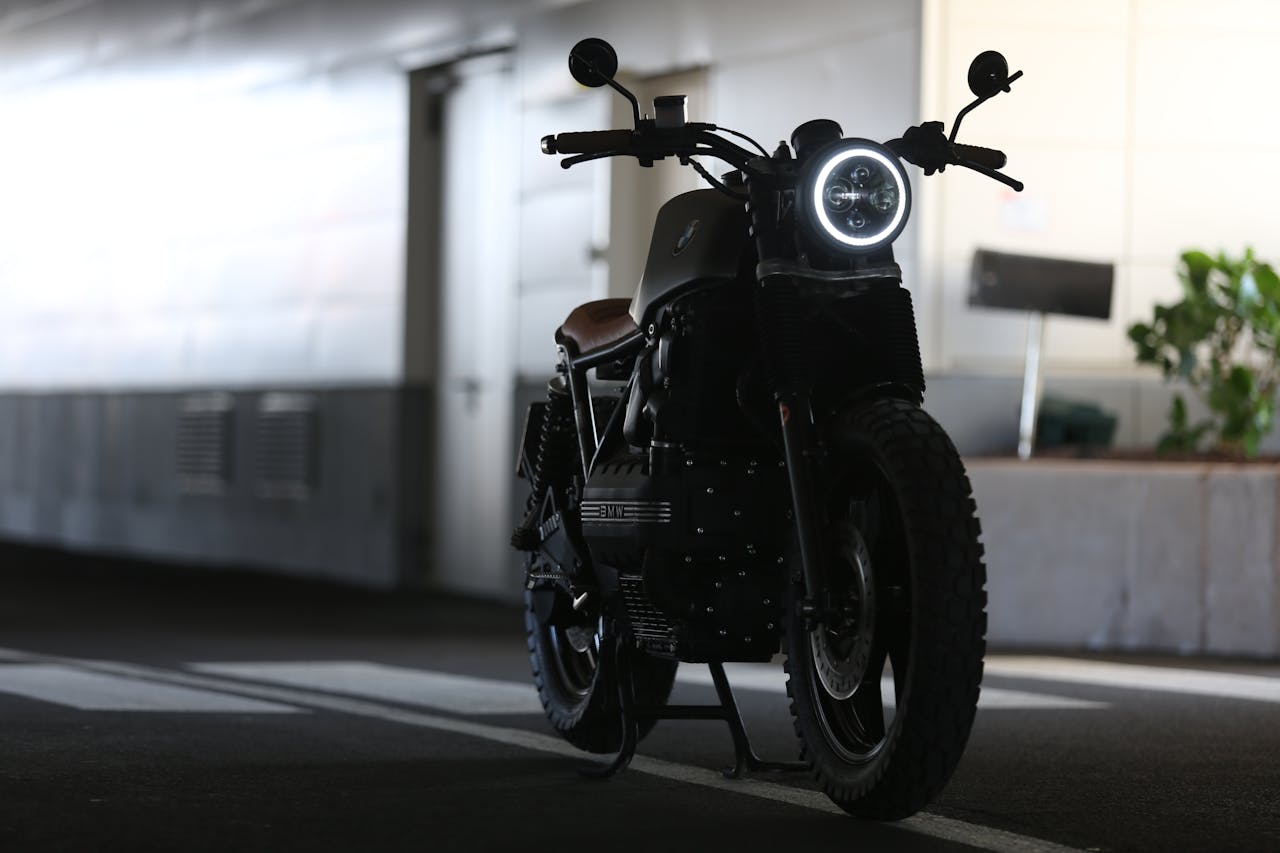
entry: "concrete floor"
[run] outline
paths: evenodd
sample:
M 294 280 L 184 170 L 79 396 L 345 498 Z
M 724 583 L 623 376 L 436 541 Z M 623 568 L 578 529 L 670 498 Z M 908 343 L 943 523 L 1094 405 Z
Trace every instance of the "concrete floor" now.
M 0 850 L 343 850 L 764 849 L 773 843 L 790 849 L 929 850 L 1278 850 L 1280 839 L 1280 665 L 1208 659 L 989 657 L 983 704 L 968 751 L 952 783 L 927 814 L 897 825 L 874 825 L 834 814 L 804 777 L 726 783 L 714 771 L 728 759 L 729 739 L 719 723 L 661 723 L 627 774 L 602 784 L 575 773 L 579 760 L 550 730 L 534 707 L 518 613 L 505 607 L 423 596 L 395 597 L 239 575 L 65 561 L 41 552 L 0 548 Z M 769 757 L 794 758 L 796 747 L 777 670 L 755 667 L 731 673 L 757 747 Z M 689 666 L 677 688 L 676 701 L 709 701 L 703 667 Z

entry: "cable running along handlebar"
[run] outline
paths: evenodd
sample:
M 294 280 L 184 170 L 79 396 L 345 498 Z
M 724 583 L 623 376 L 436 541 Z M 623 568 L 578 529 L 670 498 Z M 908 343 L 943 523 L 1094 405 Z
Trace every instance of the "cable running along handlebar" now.
M 719 128 L 715 124 L 689 123 L 682 127 L 666 128 L 641 127 L 635 130 L 609 130 L 562 133 L 543 137 L 540 149 L 546 154 L 571 154 L 560 164 L 566 169 L 583 162 L 613 156 L 634 156 L 646 165 L 669 156 L 678 156 L 683 163 L 691 156 L 713 156 L 743 171 L 758 172 L 749 165 L 759 155 L 715 134 Z

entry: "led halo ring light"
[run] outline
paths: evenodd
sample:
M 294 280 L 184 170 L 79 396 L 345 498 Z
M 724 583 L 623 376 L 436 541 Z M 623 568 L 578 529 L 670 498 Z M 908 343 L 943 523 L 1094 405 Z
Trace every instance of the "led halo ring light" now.
M 866 253 L 887 245 L 896 239 L 907 221 L 910 205 L 910 185 L 900 161 L 882 145 L 866 139 L 851 138 L 842 140 L 814 155 L 814 167 L 801 185 L 807 195 L 804 206 L 819 235 L 831 247 L 847 252 Z

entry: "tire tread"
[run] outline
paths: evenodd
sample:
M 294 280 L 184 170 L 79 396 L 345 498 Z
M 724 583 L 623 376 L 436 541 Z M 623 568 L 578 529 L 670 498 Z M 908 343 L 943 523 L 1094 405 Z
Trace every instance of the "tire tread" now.
M 925 411 L 902 400 L 880 400 L 846 415 L 837 423 L 834 438 L 876 454 L 899 485 L 896 491 L 915 567 L 912 573 L 912 642 L 909 684 L 894 724 L 897 734 L 871 772 L 851 781 L 824 744 L 816 723 L 808 724 L 797 705 L 798 679 L 791 667 L 796 638 L 788 637 L 787 690 L 802 757 L 827 795 L 838 805 L 856 816 L 884 820 L 900 819 L 917 812 L 939 794 L 957 766 L 971 730 L 982 680 L 986 625 L 985 569 L 976 507 L 961 459 L 950 439 Z M 795 633 L 797 619 L 790 620 L 789 631 Z

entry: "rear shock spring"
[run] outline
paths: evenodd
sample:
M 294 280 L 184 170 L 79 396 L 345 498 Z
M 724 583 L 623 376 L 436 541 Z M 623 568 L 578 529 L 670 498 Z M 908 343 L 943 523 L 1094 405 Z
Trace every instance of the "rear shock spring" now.
M 548 398 L 539 433 L 539 439 L 530 477 L 531 489 L 524 518 L 512 533 L 511 544 L 517 550 L 535 551 L 541 543 L 537 529 L 547 490 L 552 489 L 558 496 L 563 494 L 570 480 L 575 451 L 574 420 L 571 399 L 563 376 L 556 375 L 548 382 Z
M 541 426 L 538 448 L 533 470 L 531 502 L 540 502 L 547 486 L 560 491 L 566 486 L 571 475 L 574 450 L 573 432 L 575 428 L 571 399 L 563 377 L 558 375 L 549 380 L 547 406 Z

